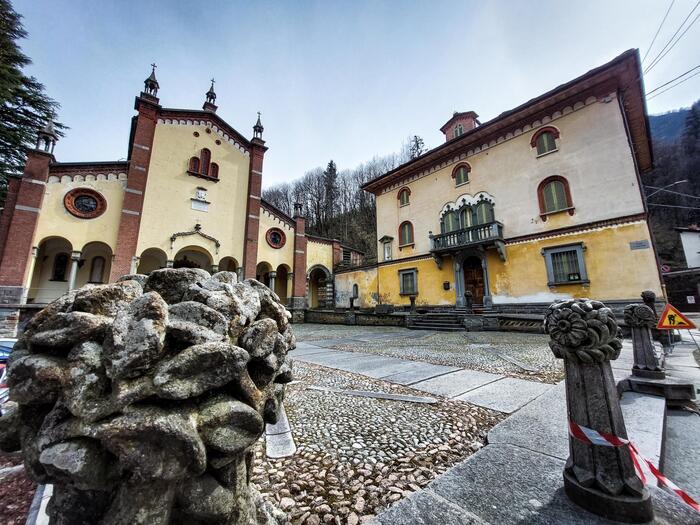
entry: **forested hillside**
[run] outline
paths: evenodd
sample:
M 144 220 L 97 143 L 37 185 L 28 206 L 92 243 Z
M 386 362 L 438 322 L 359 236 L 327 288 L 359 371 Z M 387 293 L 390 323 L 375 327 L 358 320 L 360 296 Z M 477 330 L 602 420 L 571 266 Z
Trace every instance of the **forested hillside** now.
M 660 137 L 654 135 L 654 128 L 652 124 L 652 134 L 655 162 L 655 168 L 643 176 L 648 201 L 651 225 L 655 236 L 656 244 L 661 260 L 675 268 L 684 267 L 685 261 L 679 235 L 673 228 L 687 226 L 694 223 L 700 223 L 700 100 L 687 110 L 680 135 L 674 141 L 666 141 L 664 133 Z
M 368 261 L 376 260 L 376 212 L 374 196 L 360 189 L 363 184 L 379 176 L 424 152 L 425 148 L 422 138 L 414 136 L 407 139 L 399 153 L 375 158 L 352 169 L 340 169 L 333 160 L 329 161 L 325 169 L 320 167 L 310 170 L 302 177 L 290 183 L 279 184 L 263 190 L 263 198 L 286 213 L 292 215 L 295 201 L 302 204 L 307 223 L 306 229 L 308 233 L 330 238 L 340 239 L 344 243 L 365 252 Z
M 690 109 L 688 108 L 683 108 L 666 113 L 657 115 L 650 115 L 649 118 L 652 138 L 656 142 L 672 143 L 681 138 L 685 126 L 685 122 Z

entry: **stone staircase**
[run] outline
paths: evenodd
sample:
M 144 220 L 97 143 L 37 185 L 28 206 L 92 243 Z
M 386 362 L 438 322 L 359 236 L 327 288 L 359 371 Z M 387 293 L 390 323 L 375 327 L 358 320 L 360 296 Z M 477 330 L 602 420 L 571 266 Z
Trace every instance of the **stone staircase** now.
M 440 311 L 436 310 L 425 313 L 411 313 L 407 318 L 407 328 L 412 329 L 446 331 L 465 331 L 463 320 L 466 312 L 461 312 L 454 310 L 446 310 Z

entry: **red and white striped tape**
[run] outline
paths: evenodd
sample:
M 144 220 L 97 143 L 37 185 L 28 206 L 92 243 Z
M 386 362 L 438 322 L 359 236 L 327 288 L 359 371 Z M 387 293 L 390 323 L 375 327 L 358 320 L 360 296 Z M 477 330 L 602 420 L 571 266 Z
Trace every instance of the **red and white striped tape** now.
M 661 473 L 651 461 L 642 456 L 632 442 L 628 440 L 614 435 L 601 432 L 579 425 L 572 421 L 569 421 L 569 433 L 575 438 L 585 443 L 592 445 L 615 447 L 629 446 L 629 452 L 637 474 L 642 483 L 646 485 L 646 478 L 641 466 L 642 461 L 646 464 L 650 471 L 657 479 L 659 483 L 667 487 L 683 501 L 699 513 L 700 511 L 700 505 L 684 491 Z

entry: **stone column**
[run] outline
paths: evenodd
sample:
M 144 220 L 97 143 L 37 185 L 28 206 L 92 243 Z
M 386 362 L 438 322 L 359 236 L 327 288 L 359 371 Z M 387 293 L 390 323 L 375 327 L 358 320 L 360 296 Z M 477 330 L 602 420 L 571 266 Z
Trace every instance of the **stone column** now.
M 275 271 L 271 271 L 270 273 L 269 271 L 269 287 L 274 293 L 275 289 L 275 282 L 277 274 Z
M 461 263 L 455 257 L 453 261 L 455 280 L 456 306 L 465 306 L 464 299 L 464 294 L 465 286 Z
M 630 304 L 625 307 L 624 312 L 625 323 L 630 328 L 633 348 L 634 363 L 631 375 L 639 377 L 657 379 L 665 379 L 665 373 L 662 358 L 656 354 L 653 341 L 651 329 L 656 326 L 656 317 L 654 311 L 646 305 Z
M 236 272 L 238 279 L 239 282 L 244 280 L 244 267 L 241 266 L 236 269 Z
M 567 411 L 569 420 L 581 426 L 626 439 L 627 435 L 610 362 L 618 357 L 622 346 L 616 335 L 618 328 L 613 312 L 599 301 L 577 299 L 551 304 L 545 316 L 545 330 L 550 336 L 550 346 L 555 356 L 565 361 Z M 620 447 L 595 446 L 581 441 L 569 435 L 570 454 L 563 473 L 565 493 L 574 503 L 593 513 L 609 519 L 632 523 L 644 523 L 654 518 L 650 495 L 636 474 L 627 445 Z
M 166 268 L 173 268 L 174 266 L 174 260 L 167 260 L 166 263 Z
M 483 307 L 492 307 L 492 300 L 490 292 L 489 279 L 488 268 L 486 258 L 486 254 L 484 253 L 481 258 L 483 276 L 484 284 L 484 292 Z
M 28 295 L 30 289 L 39 249 L 37 246 L 32 247 L 31 258 L 29 264 L 27 279 L 25 286 L 22 288 L 22 292 L 20 300 L 20 304 L 26 304 Z
M 217 265 L 212 265 L 211 268 L 211 274 L 217 273 L 219 270 L 219 266 Z
M 130 274 L 135 274 L 137 273 L 137 269 L 140 261 L 140 257 L 136 256 L 133 256 L 131 260 L 130 270 Z
M 69 276 L 68 287 L 68 291 L 75 289 L 78 268 L 78 264 L 81 256 L 81 251 L 71 251 L 71 266 Z

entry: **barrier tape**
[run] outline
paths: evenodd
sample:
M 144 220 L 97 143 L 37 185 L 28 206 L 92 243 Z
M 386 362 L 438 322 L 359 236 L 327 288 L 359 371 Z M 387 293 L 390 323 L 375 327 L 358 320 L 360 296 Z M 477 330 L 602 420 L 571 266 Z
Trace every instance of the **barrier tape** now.
M 700 513 L 700 505 L 684 491 L 669 479 L 662 474 L 651 461 L 641 455 L 638 450 L 632 442 L 628 440 L 614 435 L 601 432 L 579 425 L 569 420 L 569 433 L 578 440 L 591 445 L 614 447 L 620 447 L 628 445 L 631 458 L 638 476 L 645 486 L 647 483 L 646 477 L 641 467 L 641 462 L 645 463 L 651 472 L 661 484 L 667 487 L 680 499 L 696 511 Z

